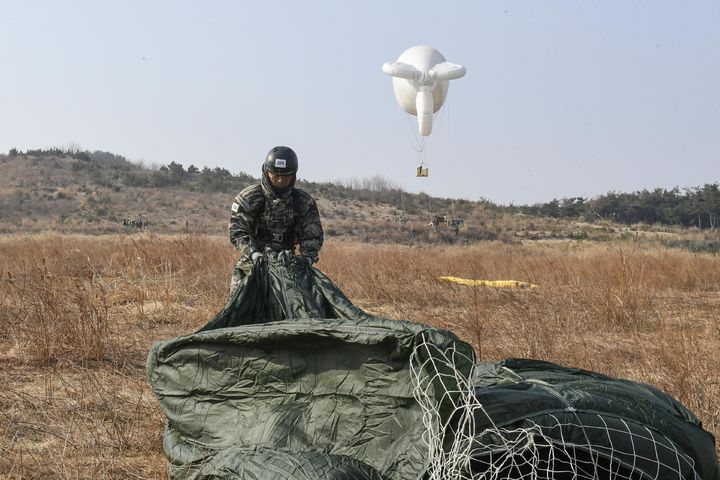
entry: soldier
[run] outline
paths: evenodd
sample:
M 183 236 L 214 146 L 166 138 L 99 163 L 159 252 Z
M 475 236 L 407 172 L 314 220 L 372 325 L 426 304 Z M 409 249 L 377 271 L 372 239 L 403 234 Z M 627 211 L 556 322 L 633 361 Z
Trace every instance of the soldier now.
M 296 154 L 290 147 L 278 146 L 270 150 L 263 164 L 261 182 L 243 189 L 235 198 L 231 208 L 230 221 L 228 225 L 230 241 L 243 254 L 234 267 L 231 282 L 231 292 L 235 289 L 239 283 L 251 270 L 254 263 L 262 256 L 267 247 L 273 251 L 292 250 L 299 244 L 299 252 L 310 265 L 318 261 L 319 253 L 323 243 L 323 232 L 315 200 L 307 193 L 294 187 L 298 168 L 298 159 Z
M 456 237 L 459 235 L 459 231 L 462 226 L 463 226 L 464 222 L 464 220 L 456 218 L 452 219 L 452 220 L 450 225 Z

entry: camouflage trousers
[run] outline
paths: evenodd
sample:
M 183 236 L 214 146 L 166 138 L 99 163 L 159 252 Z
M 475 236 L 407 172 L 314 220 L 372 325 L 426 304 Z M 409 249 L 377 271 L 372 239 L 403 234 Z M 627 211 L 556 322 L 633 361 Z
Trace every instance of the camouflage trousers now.
M 233 269 L 231 277 L 230 286 L 230 292 L 232 293 L 243 279 L 251 272 L 253 265 L 252 261 L 243 256 L 236 263 Z

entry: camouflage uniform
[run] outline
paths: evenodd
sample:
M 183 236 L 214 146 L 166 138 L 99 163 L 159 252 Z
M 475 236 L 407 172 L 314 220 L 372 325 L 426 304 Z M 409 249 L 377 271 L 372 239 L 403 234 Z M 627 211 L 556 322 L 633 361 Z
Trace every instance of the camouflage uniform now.
M 243 254 L 234 267 L 231 282 L 231 291 L 252 269 L 251 255 L 255 252 L 263 252 L 267 247 L 273 251 L 288 250 L 295 250 L 295 246 L 299 244 L 300 254 L 316 262 L 323 243 L 323 232 L 315 199 L 305 192 L 292 186 L 280 194 L 272 187 L 264 174 L 261 183 L 245 188 L 236 196 L 232 205 L 229 226 L 229 235 L 231 243 Z

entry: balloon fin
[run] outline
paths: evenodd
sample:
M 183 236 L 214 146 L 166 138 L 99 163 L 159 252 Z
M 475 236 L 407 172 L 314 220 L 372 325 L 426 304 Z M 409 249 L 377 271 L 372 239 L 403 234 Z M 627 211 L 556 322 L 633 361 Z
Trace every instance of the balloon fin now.
M 438 81 L 445 81 L 458 79 L 462 77 L 466 74 L 466 68 L 461 65 L 448 62 L 442 62 L 432 67 L 428 73 L 431 77 Z

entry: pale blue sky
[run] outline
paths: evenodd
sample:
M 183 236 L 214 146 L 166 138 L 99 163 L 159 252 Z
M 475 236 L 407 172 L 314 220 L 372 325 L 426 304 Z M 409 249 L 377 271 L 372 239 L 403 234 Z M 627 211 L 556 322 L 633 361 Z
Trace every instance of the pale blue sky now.
M 462 2 L 390 1 L 347 2 L 337 1 L 190 2 L 168 1 L 0 1 L 0 151 L 75 144 L 90 150 L 106 150 L 149 163 L 220 166 L 257 175 L 264 155 L 274 144 L 287 144 L 299 152 L 301 178 L 319 181 L 382 175 L 410 191 L 507 203 L 529 203 L 569 196 L 585 196 L 658 187 L 693 186 L 720 181 L 720 1 L 472 1 Z M 407 48 L 420 44 L 433 45 L 451 61 L 467 66 L 468 76 L 451 83 L 448 99 L 428 143 L 429 179 L 415 179 L 414 122 L 395 105 L 390 78 L 381 73 L 381 63 L 394 60 Z

